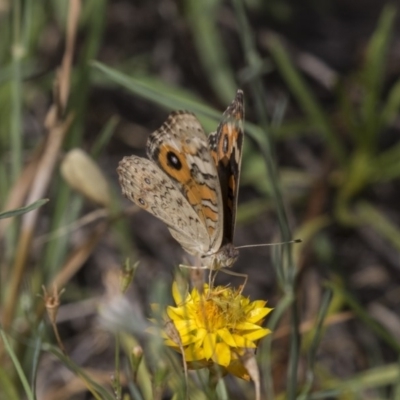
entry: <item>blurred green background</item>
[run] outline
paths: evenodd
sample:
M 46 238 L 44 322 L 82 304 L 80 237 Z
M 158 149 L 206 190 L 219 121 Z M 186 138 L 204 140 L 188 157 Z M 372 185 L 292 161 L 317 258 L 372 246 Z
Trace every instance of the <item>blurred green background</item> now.
M 395 399 L 400 398 L 400 182 L 400 42 L 398 2 L 365 1 L 161 0 L 146 1 L 112 0 L 58 1 L 0 0 L 0 206 L 2 212 L 27 206 L 47 197 L 48 203 L 20 216 L 2 214 L 0 221 L 0 399 L 56 399 L 119 398 L 109 386 L 115 370 L 115 354 L 122 354 L 117 363 L 133 365 L 131 351 L 135 344 L 147 345 L 146 329 L 150 302 L 169 302 L 174 271 L 185 256 L 164 225 L 150 215 L 137 209 L 120 195 L 116 167 L 124 155 L 144 155 L 147 136 L 161 125 L 171 110 L 184 109 L 195 112 L 207 132 L 215 131 L 222 113 L 239 87 L 245 91 L 245 139 L 235 245 L 270 243 L 300 237 L 301 245 L 243 249 L 232 270 L 250 275 L 243 293 L 253 300 L 262 299 L 275 309 L 266 324 L 275 332 L 263 341 L 258 355 L 264 399 Z M 147 366 L 134 379 L 123 367 L 120 382 L 126 395 L 133 399 L 179 399 L 173 377 L 179 376 L 179 364 L 168 358 L 160 367 L 151 346 L 145 351 Z M 54 284 L 63 291 L 57 316 L 58 330 L 69 358 L 63 355 L 55 344 L 55 334 L 44 312 L 42 285 L 52 293 Z M 226 378 L 218 399 L 254 399 L 252 384 Z M 118 273 L 128 257 L 132 265 L 139 261 L 130 290 L 123 299 L 118 290 Z M 238 286 L 241 280 L 219 273 L 217 283 Z M 197 399 L 210 398 L 196 381 L 191 395 Z M 119 328 L 130 334 L 114 335 Z

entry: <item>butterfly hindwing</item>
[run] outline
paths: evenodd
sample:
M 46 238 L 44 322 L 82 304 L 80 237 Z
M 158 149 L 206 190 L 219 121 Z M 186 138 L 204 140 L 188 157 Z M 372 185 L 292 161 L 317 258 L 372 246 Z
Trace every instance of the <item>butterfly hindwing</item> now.
M 197 216 L 195 212 L 180 192 L 166 174 L 157 167 L 152 161 L 136 156 L 129 156 L 123 158 L 119 164 L 118 171 L 120 184 L 124 195 L 141 208 L 149 212 L 164 222 L 168 227 L 174 238 L 178 240 L 183 248 L 190 254 L 195 254 L 206 252 L 209 247 L 209 235 L 204 225 Z M 192 238 L 197 238 L 196 242 Z

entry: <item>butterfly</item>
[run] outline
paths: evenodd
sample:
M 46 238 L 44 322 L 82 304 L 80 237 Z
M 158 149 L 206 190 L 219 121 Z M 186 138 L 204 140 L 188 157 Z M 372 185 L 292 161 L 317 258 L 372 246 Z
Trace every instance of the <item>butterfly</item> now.
M 199 257 L 203 268 L 214 270 L 231 267 L 238 257 L 238 251 L 233 244 L 244 131 L 244 100 L 242 91 L 238 90 L 234 99 L 223 114 L 221 121 L 216 131 L 207 137 L 199 121 L 193 113 L 186 111 L 173 111 L 161 127 L 149 136 L 146 147 L 148 159 L 135 156 L 124 157 L 120 162 L 117 170 L 123 195 L 141 208 L 149 212 L 164 222 L 172 235 L 189 254 Z

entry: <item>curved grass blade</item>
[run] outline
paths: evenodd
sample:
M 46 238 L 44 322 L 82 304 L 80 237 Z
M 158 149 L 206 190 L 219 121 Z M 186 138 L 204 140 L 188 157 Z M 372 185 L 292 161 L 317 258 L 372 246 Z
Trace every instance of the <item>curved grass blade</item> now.
M 381 113 L 379 105 L 384 79 L 383 79 L 387 62 L 387 56 L 391 39 L 395 25 L 396 17 L 396 8 L 392 5 L 387 5 L 383 10 L 379 18 L 377 27 L 368 46 L 365 65 L 362 75 L 365 87 L 365 94 L 363 104 L 361 105 L 364 119 L 364 129 L 361 137 L 358 138 L 359 145 L 369 150 L 373 150 L 376 145 L 380 129 L 379 124 L 381 117 Z
M 71 371 L 76 374 L 77 377 L 81 378 L 87 389 L 92 395 L 95 399 L 110 400 L 115 400 L 115 397 L 108 391 L 99 384 L 92 379 L 82 368 L 75 363 L 68 357 L 61 353 L 57 347 L 49 345 L 47 345 L 42 347 L 44 347 L 57 357 L 64 365 L 67 368 Z
M 39 325 L 37 331 L 37 333 L 34 346 L 34 351 L 33 353 L 31 367 L 32 365 L 31 380 L 31 384 L 32 390 L 36 400 L 36 385 L 37 379 L 36 381 L 41 352 L 43 340 L 43 335 L 45 331 L 45 326 L 43 322 L 43 320 Z
M 27 379 L 25 375 L 21 365 L 15 353 L 10 344 L 4 331 L 1 329 L 0 331 L 0 335 L 4 344 L 7 353 L 10 357 L 12 361 L 18 375 L 21 381 L 21 383 L 25 391 L 26 396 L 28 400 L 34 400 L 34 396 Z
M 208 106 L 205 105 L 188 92 L 156 81 L 147 77 L 134 78 L 122 73 L 99 62 L 93 60 L 92 65 L 112 81 L 124 87 L 132 92 L 166 108 L 170 110 L 175 109 L 187 109 L 197 114 L 201 114 L 213 119 L 219 120 L 221 113 Z
M 307 373 L 306 382 L 301 394 L 298 399 L 301 400 L 305 400 L 308 398 L 314 382 L 315 376 L 315 366 L 317 354 L 318 347 L 323 335 L 323 324 L 327 315 L 332 298 L 332 290 L 328 289 L 324 294 L 317 318 L 315 332 L 311 345 L 308 356 L 308 369 Z
M 21 215 L 27 213 L 40 207 L 47 203 L 50 199 L 40 199 L 31 204 L 27 206 L 12 210 L 0 213 L 0 219 L 10 218 L 13 217 Z

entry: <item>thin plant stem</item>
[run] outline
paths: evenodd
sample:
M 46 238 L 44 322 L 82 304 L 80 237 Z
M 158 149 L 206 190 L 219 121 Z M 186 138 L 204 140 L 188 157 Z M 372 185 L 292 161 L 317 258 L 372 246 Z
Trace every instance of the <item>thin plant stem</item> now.
M 12 57 L 12 101 L 11 124 L 10 134 L 11 152 L 12 159 L 11 162 L 11 177 L 12 181 L 15 181 L 20 173 L 22 161 L 21 118 L 22 111 L 21 68 L 21 60 L 23 56 L 24 49 L 20 40 L 21 36 L 21 4 L 20 0 L 14 0 L 13 5 L 13 42 L 11 51 Z

